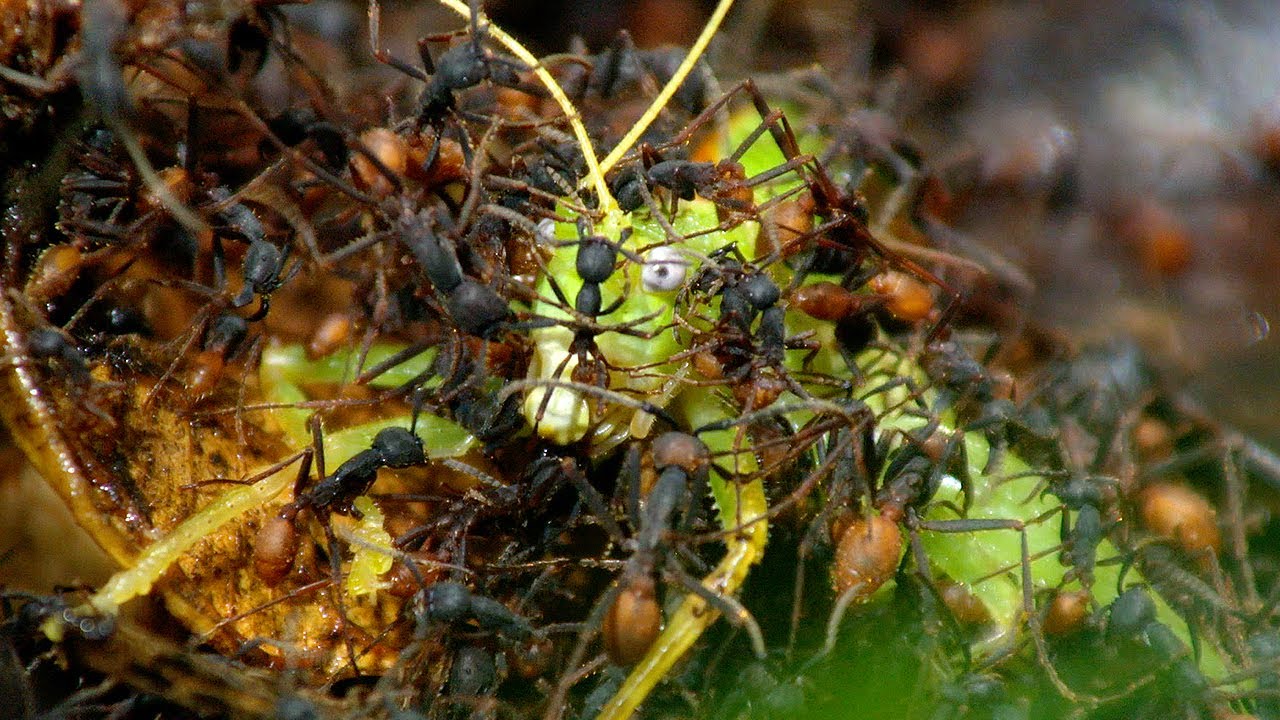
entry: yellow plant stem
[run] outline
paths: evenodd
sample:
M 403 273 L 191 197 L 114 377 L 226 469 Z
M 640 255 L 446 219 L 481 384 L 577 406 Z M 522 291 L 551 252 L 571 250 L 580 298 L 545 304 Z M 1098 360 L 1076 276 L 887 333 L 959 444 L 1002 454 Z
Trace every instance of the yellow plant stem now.
M 607 172 L 614 167 L 639 139 L 657 117 L 704 53 L 711 39 L 718 30 L 724 18 L 733 4 L 733 0 L 720 0 L 697 39 L 672 77 L 664 86 L 642 116 L 600 164 L 599 171 Z
M 598 716 L 598 720 L 625 720 L 630 717 L 658 683 L 685 654 L 708 627 L 719 618 L 719 611 L 711 607 L 703 597 L 690 592 L 683 600 L 656 641 Z M 768 506 L 762 480 L 756 479 L 739 487 L 737 508 L 722 508 L 721 525 L 730 531 L 727 554 L 718 565 L 702 582 L 703 587 L 716 595 L 733 596 L 740 589 L 752 566 L 760 561 L 765 551 L 768 531 L 767 517 Z
M 588 170 L 583 184 L 595 187 L 601 212 L 607 215 L 617 212 L 616 203 L 609 192 L 592 143 L 582 122 L 580 114 L 560 85 L 540 61 L 516 39 L 486 19 L 487 28 L 486 32 L 501 44 L 522 62 L 529 66 L 564 113 L 583 154 Z M 471 17 L 471 10 L 467 3 L 457 0 L 438 0 L 441 4 L 467 18 Z

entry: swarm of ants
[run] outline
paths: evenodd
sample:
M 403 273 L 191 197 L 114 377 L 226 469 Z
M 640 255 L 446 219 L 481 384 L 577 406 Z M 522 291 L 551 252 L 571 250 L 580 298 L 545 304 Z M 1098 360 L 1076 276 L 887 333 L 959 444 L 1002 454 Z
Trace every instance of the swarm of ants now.
M 693 50 L 637 50 L 624 35 L 607 47 L 535 59 L 471 4 L 453 3 L 459 30 L 423 38 L 413 62 L 382 47 L 382 8 L 368 3 L 369 57 L 337 58 L 339 39 L 310 34 L 278 4 L 97 1 L 78 8 L 36 2 L 31 48 L 3 54 L 6 149 L 2 315 L 5 420 L 18 443 L 121 572 L 99 586 L 4 592 L 0 676 L 21 717 L 547 717 L 948 717 L 1280 717 L 1280 638 L 1274 625 L 1280 582 L 1260 504 L 1280 487 L 1280 460 L 1168 389 L 1129 344 L 1082 350 L 1024 315 L 1017 282 L 945 247 L 947 190 L 905 138 L 867 130 L 814 73 L 789 78 L 793 92 L 764 92 L 751 80 L 722 85 Z M 969 548 L 998 536 L 993 564 L 977 569 Z

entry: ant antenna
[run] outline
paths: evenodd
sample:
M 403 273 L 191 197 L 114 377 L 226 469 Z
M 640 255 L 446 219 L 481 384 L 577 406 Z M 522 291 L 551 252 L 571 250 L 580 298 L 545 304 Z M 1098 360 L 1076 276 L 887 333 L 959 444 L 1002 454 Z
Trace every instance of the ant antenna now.
M 416 435 L 416 426 L 426 398 L 426 390 L 425 386 L 420 385 L 413 391 L 413 399 L 411 421 L 409 428 L 410 433 Z
M 725 16 L 733 4 L 733 0 L 720 0 L 706 24 L 679 67 L 638 121 L 634 124 L 623 138 L 600 164 L 599 173 L 607 172 L 614 167 L 638 140 L 656 118 L 705 52 L 710 40 L 718 30 Z M 582 184 L 592 179 L 589 175 Z
M 592 143 L 578 111 L 563 89 L 540 61 L 518 41 L 493 23 L 486 21 L 486 32 L 506 48 L 521 61 L 530 67 L 562 110 L 582 151 L 588 170 L 585 183 L 595 187 L 600 209 L 606 215 L 618 212 L 618 207 L 607 186 Z M 469 5 L 459 0 L 438 0 L 441 4 L 471 20 L 476 32 L 479 25 L 478 12 L 473 13 Z

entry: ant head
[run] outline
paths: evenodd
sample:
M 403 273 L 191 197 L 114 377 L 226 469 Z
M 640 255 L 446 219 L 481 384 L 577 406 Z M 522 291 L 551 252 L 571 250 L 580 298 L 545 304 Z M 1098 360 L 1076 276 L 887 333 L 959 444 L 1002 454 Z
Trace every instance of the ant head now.
M 608 279 L 613 273 L 617 258 L 617 248 L 602 237 L 594 236 L 583 236 L 576 257 L 576 271 L 584 283 L 595 284 L 601 283 Z
M 409 430 L 398 426 L 392 426 L 379 431 L 372 442 L 371 447 L 388 467 L 407 467 L 424 463 L 426 459 L 425 452 L 422 440 L 415 434 Z
M 467 334 L 483 337 L 492 334 L 509 315 L 510 311 L 506 301 L 492 288 L 469 279 L 464 279 L 448 297 L 447 304 L 450 314 L 459 330 Z
M 1111 604 L 1107 630 L 1110 637 L 1131 637 L 1137 635 L 1156 618 L 1156 607 L 1149 593 L 1143 586 L 1133 586 L 1121 593 Z
M 655 468 L 660 471 L 672 466 L 679 467 L 692 475 L 706 468 L 710 460 L 710 450 L 704 442 L 692 435 L 682 432 L 667 432 L 655 439 L 652 445 L 652 451 Z
M 777 284 L 766 274 L 761 272 L 752 274 L 742 283 L 742 290 L 748 300 L 754 308 L 761 311 L 772 307 L 780 297 L 781 293 Z
M 234 313 L 224 312 L 213 319 L 206 330 L 203 342 L 204 350 L 212 350 L 227 354 L 235 349 L 246 337 L 248 330 L 248 325 L 244 318 Z
M 450 623 L 462 618 L 470 611 L 472 596 L 471 591 L 463 584 L 452 582 L 437 582 L 426 588 L 422 595 L 420 621 Z

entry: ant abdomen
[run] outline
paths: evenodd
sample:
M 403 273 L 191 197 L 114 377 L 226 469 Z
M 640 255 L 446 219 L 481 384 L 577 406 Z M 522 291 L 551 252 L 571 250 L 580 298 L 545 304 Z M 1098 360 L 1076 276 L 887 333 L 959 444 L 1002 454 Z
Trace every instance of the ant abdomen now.
M 276 514 L 272 515 L 265 520 L 259 530 L 253 551 L 253 562 L 256 574 L 269 588 L 279 584 L 290 572 L 293 568 L 299 547 L 298 531 L 295 524 L 296 514 L 287 508 Z
M 881 298 L 871 295 L 858 295 L 835 283 L 826 280 L 801 286 L 793 291 L 790 298 L 791 304 L 809 316 L 819 320 L 834 321 L 843 320 L 879 303 Z
M 853 520 L 843 531 L 837 546 L 832 575 L 834 587 L 838 593 L 853 592 L 857 598 L 867 598 L 895 574 L 902 551 L 902 535 L 897 523 L 885 516 L 876 514 Z
M 606 651 L 611 661 L 619 665 L 632 665 L 646 655 L 661 629 L 662 621 L 661 609 L 657 601 L 654 579 L 647 575 L 639 575 L 621 589 L 605 616 L 602 631 Z

